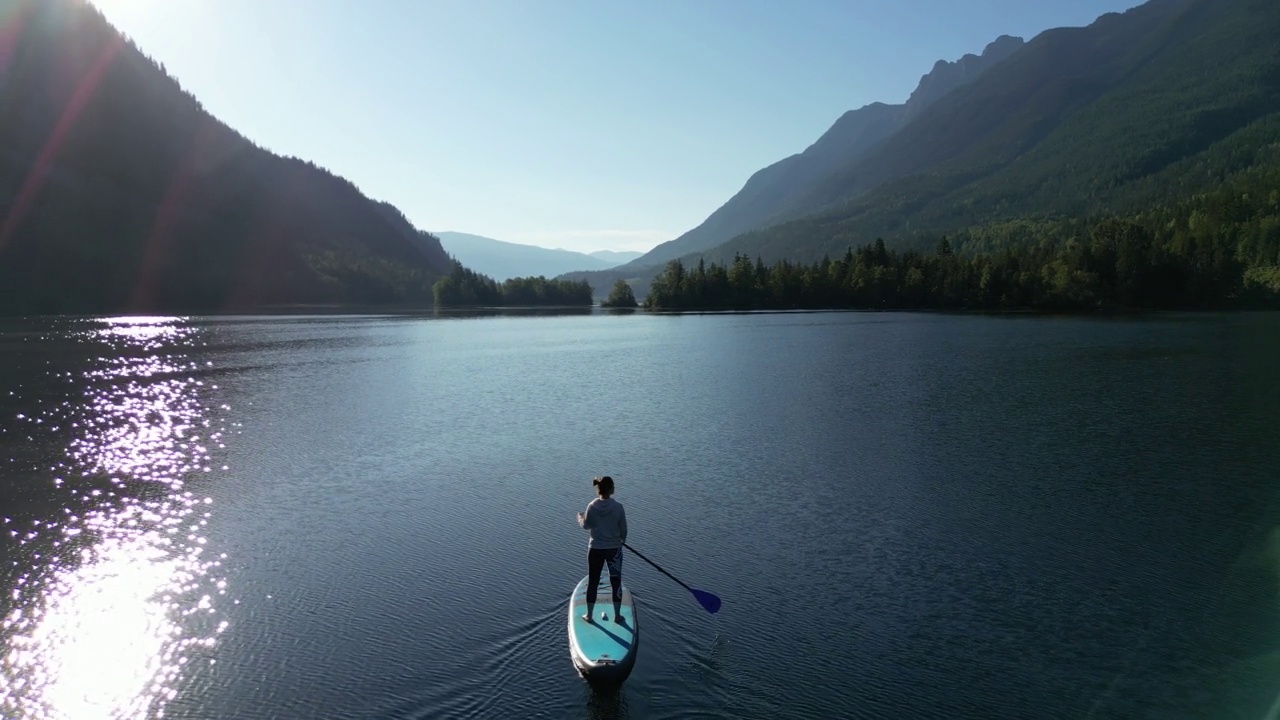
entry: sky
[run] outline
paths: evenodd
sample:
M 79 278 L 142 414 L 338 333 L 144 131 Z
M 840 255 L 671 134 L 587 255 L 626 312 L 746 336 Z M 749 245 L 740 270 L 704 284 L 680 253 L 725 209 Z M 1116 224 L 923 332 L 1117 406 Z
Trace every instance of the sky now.
M 207 110 L 258 144 L 277 153 L 304 158 L 352 181 L 368 196 L 397 205 L 420 230 L 466 232 L 512 242 L 587 252 L 601 249 L 645 251 L 696 226 L 740 189 L 753 172 L 811 145 L 844 112 L 873 102 L 902 103 L 938 59 L 953 61 L 1006 33 L 1029 40 L 1047 28 L 1086 25 L 1105 12 L 1124 11 L 1140 0 L 647 0 L 92 0 L 111 22 L 198 98 Z

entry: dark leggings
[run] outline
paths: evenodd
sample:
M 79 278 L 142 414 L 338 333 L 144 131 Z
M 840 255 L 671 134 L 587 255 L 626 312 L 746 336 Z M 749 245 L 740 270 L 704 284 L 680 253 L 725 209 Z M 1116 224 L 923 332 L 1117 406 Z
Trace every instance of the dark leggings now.
M 589 572 L 586 599 L 588 605 L 594 605 L 597 598 L 597 590 L 604 565 L 609 561 L 610 569 L 610 582 L 612 590 L 612 599 L 615 604 L 621 603 L 621 549 L 588 549 L 588 566 Z

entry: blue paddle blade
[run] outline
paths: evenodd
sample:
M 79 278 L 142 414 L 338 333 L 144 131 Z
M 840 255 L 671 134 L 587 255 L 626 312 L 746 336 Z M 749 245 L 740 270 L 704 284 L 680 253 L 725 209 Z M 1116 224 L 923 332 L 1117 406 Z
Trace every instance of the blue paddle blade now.
M 711 593 L 704 591 L 695 589 L 691 589 L 692 594 L 707 611 L 713 614 L 717 612 L 721 606 L 721 599 L 717 596 Z

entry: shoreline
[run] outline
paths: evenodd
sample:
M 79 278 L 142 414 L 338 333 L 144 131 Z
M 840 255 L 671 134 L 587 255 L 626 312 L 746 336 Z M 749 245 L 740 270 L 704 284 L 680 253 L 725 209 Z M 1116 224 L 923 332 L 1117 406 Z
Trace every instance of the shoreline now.
M 1278 307 L 1238 307 L 1149 309 L 1043 310 L 1028 309 L 998 310 L 940 308 L 765 308 L 743 309 L 704 308 L 668 309 L 620 308 L 593 306 L 499 306 L 431 307 L 314 304 L 295 304 L 219 310 L 155 310 L 16 314 L 0 314 L 0 322 L 58 318 L 104 319 L 109 318 L 235 318 L 258 317 L 280 318 L 317 317 L 408 317 L 460 318 L 480 316 L 648 315 L 657 316 L 696 315 L 732 315 L 862 313 L 872 314 L 891 313 L 967 316 L 1115 319 L 1186 315 L 1227 315 L 1280 312 Z

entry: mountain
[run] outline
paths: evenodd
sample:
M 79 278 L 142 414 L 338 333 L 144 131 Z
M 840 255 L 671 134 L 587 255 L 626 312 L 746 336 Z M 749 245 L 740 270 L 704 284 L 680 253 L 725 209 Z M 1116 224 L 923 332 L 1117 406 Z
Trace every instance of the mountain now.
M 856 161 L 886 138 L 955 89 L 973 81 L 1023 47 L 1023 39 L 1003 35 L 986 47 L 980 56 L 969 54 L 954 62 L 938 61 L 930 72 L 922 77 L 916 89 L 905 104 L 891 105 L 876 102 L 845 113 L 815 142 L 802 152 L 783 159 L 753 174 L 742 189 L 698 226 L 671 241 L 662 244 L 628 265 L 633 268 L 656 265 L 691 252 L 710 249 L 741 233 L 816 209 L 805 192 L 835 171 Z
M 476 235 L 457 232 L 437 232 L 438 236 L 445 250 L 465 266 L 500 282 L 512 277 L 552 277 L 576 271 L 604 270 L 616 266 L 620 262 L 607 259 L 609 251 L 601 251 L 591 254 L 512 243 Z M 597 257 L 603 253 L 607 257 Z
M 1120 218 L 1142 224 L 1178 254 L 1215 267 L 1225 259 L 1243 264 L 1245 277 L 1274 277 L 1280 258 L 1280 78 L 1280 4 L 1265 0 L 1153 0 L 1126 12 L 1105 14 L 1086 27 L 1050 29 L 919 111 L 896 130 L 819 179 L 781 188 L 792 208 L 808 208 L 804 214 L 781 222 L 778 215 L 712 249 L 687 252 L 679 258 L 690 268 L 700 260 L 729 264 L 738 255 L 765 261 L 816 262 L 883 239 L 887 248 L 932 252 L 946 235 L 955 251 L 995 253 L 1018 248 L 1082 242 L 1101 219 Z M 626 278 L 640 297 L 661 268 L 642 258 L 624 267 L 583 277 L 599 288 Z M 925 98 L 934 91 L 923 82 L 916 92 Z
M 620 265 L 636 259 L 644 255 L 642 252 L 628 251 L 617 251 L 599 250 L 587 254 L 590 256 L 604 261 L 612 266 Z
M 0 313 L 221 310 L 290 303 L 430 304 L 432 283 L 453 266 L 437 239 L 414 228 L 394 206 L 367 198 L 352 183 L 301 159 L 272 155 L 218 120 L 83 0 L 7 0 L 0 24 L 0 294 Z
M 1036 228 L 1040 222 L 1140 213 L 1218 190 L 1228 183 L 1269 176 L 1280 160 L 1280 54 L 1280 5 L 1269 0 L 1153 0 L 1126 12 L 1106 14 L 1087 27 L 1053 29 L 1040 34 L 1004 62 L 942 98 L 873 149 L 803 190 L 803 205 L 817 209 L 806 217 L 745 233 L 709 252 L 707 258 L 725 260 L 739 253 L 766 259 L 814 260 L 883 237 L 888 245 L 930 250 L 941 233 L 982 234 L 992 227 Z M 1024 229 L 1019 239 L 1031 243 L 1039 238 Z

